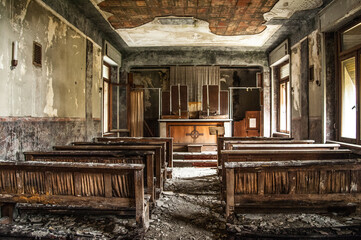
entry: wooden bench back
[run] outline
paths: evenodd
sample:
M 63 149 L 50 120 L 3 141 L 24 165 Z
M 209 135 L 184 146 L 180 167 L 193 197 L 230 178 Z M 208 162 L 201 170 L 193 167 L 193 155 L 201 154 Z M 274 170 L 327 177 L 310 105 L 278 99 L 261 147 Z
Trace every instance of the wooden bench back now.
M 291 150 L 283 149 L 273 150 L 267 149 L 269 150 L 222 150 L 220 159 L 222 166 L 226 162 L 256 161 L 276 161 L 299 160 L 311 160 L 334 159 L 340 159 L 353 158 L 355 157 L 350 150 L 345 149 L 333 150 L 309 150 L 305 149 L 297 150 Z
M 296 149 L 303 150 L 325 150 L 329 149 L 330 150 L 334 150 L 339 149 L 340 145 L 338 144 L 286 144 L 288 143 L 280 144 L 241 144 L 235 143 L 237 144 L 229 144 L 232 145 L 226 149 L 229 150 L 257 150 L 255 151 L 262 150 L 268 150 L 266 149 L 273 150 L 281 149 L 288 150 L 298 150 Z
M 245 205 L 249 203 L 267 204 L 278 203 L 281 209 L 283 204 L 295 204 L 291 201 L 306 201 L 313 203 L 321 201 L 330 202 L 361 202 L 361 161 L 358 159 L 332 159 L 320 161 L 316 160 L 298 161 L 255 162 L 234 162 L 225 164 L 226 180 L 226 200 L 227 204 L 226 213 L 228 217 L 234 209 L 235 205 Z
M 65 205 L 77 208 L 120 210 L 123 208 L 131 208 L 136 209 L 137 221 L 141 224 L 145 223 L 143 176 L 144 165 L 140 164 L 116 164 L 67 162 L 40 162 L 36 161 L 22 162 L 0 161 L 0 202 L 31 203 L 36 203 L 56 205 Z
M 338 150 L 221 150 L 221 156 L 219 160 L 221 165 L 219 168 L 219 174 L 224 177 L 224 164 L 227 162 L 242 162 L 277 161 L 304 160 L 314 160 L 337 159 L 342 159 L 355 158 L 355 157 L 350 150 L 342 149 Z
M 53 148 L 56 150 L 70 150 L 74 151 L 95 150 L 110 150 L 114 151 L 119 150 L 119 151 L 123 150 L 142 151 L 155 151 L 155 162 L 159 162 L 164 169 L 168 163 L 166 162 L 165 153 L 164 148 L 165 150 L 165 143 L 144 143 L 122 142 L 113 142 L 109 143 L 105 142 L 74 142 L 73 145 L 67 146 L 54 146 Z
M 121 151 L 125 154 L 130 154 L 134 152 L 136 154 L 143 155 L 143 151 L 146 155 L 147 152 L 154 152 L 154 175 L 156 176 L 157 180 L 156 186 L 162 191 L 165 177 L 165 171 L 167 164 L 164 157 L 164 146 L 160 145 L 152 145 L 148 144 L 136 145 L 132 143 L 129 146 L 128 144 L 124 145 L 121 143 L 107 143 L 103 142 L 95 143 L 90 143 L 82 142 L 76 145 L 64 146 L 55 146 L 54 148 L 55 150 L 68 151 L 98 151 L 117 152 Z
M 217 144 L 218 162 L 218 166 L 220 166 L 220 156 L 221 150 L 229 150 L 229 144 L 227 143 L 233 143 L 231 144 L 238 143 L 244 143 L 251 144 L 256 143 L 260 144 L 260 143 L 264 144 L 273 143 L 278 143 L 282 144 L 287 142 L 288 144 L 297 143 L 305 143 L 309 144 L 314 143 L 314 140 L 295 140 L 292 138 L 271 137 L 226 137 L 218 136 L 217 139 Z
M 169 137 L 102 137 L 100 138 L 96 138 L 95 137 L 94 142 L 128 142 L 139 143 L 150 142 L 165 142 L 166 144 L 166 160 L 168 163 L 168 167 L 173 167 L 173 138 Z
M 90 151 L 68 151 L 59 151 L 37 152 L 24 152 L 26 162 L 27 161 L 34 161 L 57 162 L 90 163 L 104 163 L 108 164 L 121 163 L 130 163 L 145 164 L 145 172 L 143 175 L 145 179 L 144 183 L 148 194 L 150 194 L 152 203 L 155 199 L 155 187 L 153 182 L 154 176 L 154 152 L 150 151 L 96 151 L 98 150 Z

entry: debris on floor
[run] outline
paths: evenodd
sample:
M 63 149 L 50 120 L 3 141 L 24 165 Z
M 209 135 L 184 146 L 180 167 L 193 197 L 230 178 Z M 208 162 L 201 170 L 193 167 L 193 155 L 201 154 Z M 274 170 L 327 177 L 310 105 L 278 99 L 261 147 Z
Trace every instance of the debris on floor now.
M 197 240 L 210 239 L 276 238 L 283 236 L 287 238 L 325 238 L 356 239 L 361 236 L 361 216 L 359 212 L 348 215 L 337 213 L 318 214 L 314 213 L 238 213 L 231 219 L 226 220 L 224 216 L 224 203 L 220 198 L 220 182 L 215 168 L 173 168 L 173 179 L 167 180 L 164 191 L 156 202 L 156 206 L 151 212 L 150 227 L 146 233 L 141 233 L 137 231 L 134 219 L 122 219 L 115 216 L 83 215 L 72 216 L 68 215 L 22 213 L 17 216 L 12 225 L 0 225 L 0 239 L 5 236 L 11 236 L 23 239 L 137 239 L 156 240 L 163 239 L 168 240 L 193 239 Z

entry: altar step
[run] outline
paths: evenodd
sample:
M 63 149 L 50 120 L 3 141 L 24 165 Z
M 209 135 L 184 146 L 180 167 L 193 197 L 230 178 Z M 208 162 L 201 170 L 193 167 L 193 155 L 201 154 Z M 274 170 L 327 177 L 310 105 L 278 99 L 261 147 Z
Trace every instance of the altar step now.
M 217 152 L 213 151 L 209 152 L 174 152 L 173 155 L 173 166 L 176 167 L 217 167 Z

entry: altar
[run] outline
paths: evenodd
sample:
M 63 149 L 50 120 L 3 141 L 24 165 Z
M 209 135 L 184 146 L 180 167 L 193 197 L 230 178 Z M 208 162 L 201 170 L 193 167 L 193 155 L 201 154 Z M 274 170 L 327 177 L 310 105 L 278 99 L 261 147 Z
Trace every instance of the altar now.
M 198 145 L 202 145 L 202 151 L 215 151 L 217 144 L 217 136 L 210 133 L 210 128 L 215 127 L 224 127 L 224 136 L 228 137 L 232 136 L 232 119 L 159 119 L 160 137 L 173 137 L 174 150 L 187 151 L 187 146 Z

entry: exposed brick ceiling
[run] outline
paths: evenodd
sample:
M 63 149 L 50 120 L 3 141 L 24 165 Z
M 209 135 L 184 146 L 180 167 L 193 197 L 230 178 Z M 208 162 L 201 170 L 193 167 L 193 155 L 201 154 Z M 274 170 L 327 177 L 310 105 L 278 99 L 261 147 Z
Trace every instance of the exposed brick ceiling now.
M 173 16 L 182 17 L 194 17 L 208 22 L 212 33 L 225 36 L 246 35 L 256 34 L 262 32 L 265 28 L 263 14 L 270 11 L 278 0 L 106 0 L 98 4 L 101 10 L 114 14 L 108 20 L 115 29 L 124 29 L 137 27 L 152 21 L 157 17 Z

